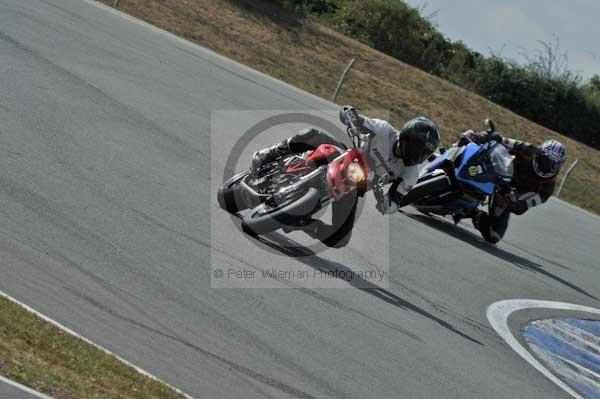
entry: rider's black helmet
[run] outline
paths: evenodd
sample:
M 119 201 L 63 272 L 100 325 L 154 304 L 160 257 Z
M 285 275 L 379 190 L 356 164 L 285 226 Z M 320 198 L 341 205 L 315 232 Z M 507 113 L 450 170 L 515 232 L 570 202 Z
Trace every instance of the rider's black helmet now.
M 410 166 L 420 164 L 429 158 L 438 146 L 440 141 L 440 135 L 439 130 L 434 122 L 424 117 L 417 117 L 407 122 L 399 132 L 398 139 L 394 145 L 393 151 L 396 156 L 402 159 L 406 166 Z

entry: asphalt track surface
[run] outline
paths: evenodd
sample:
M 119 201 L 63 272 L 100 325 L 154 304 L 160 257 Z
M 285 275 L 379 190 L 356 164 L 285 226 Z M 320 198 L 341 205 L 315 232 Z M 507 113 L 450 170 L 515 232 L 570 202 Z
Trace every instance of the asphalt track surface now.
M 53 399 L 47 396 L 39 394 L 34 391 L 28 392 L 24 390 L 17 386 L 0 381 L 0 398 L 5 399 Z
M 509 349 L 486 321 L 486 307 L 496 301 L 514 298 L 546 299 L 599 307 L 600 218 L 556 200 L 513 221 L 505 241 L 496 247 L 485 245 L 469 227 L 426 218 L 411 209 L 390 218 L 390 288 L 304 289 L 211 289 L 211 248 L 219 253 L 219 261 L 243 261 L 258 268 L 272 255 L 243 236 L 222 212 L 211 212 L 216 199 L 210 180 L 211 159 L 221 166 L 229 153 L 211 153 L 210 111 L 220 109 L 331 109 L 333 105 L 214 54 L 80 0 L 0 0 L 0 289 L 195 397 L 202 398 L 562 398 L 566 395 Z M 380 244 L 380 220 L 369 198 L 348 248 L 324 252 L 302 260 L 308 269 L 314 262 L 327 266 L 359 262 Z M 211 221 L 229 229 L 227 237 L 211 235 Z M 220 131 L 221 148 L 238 139 Z M 266 137 L 256 144 L 267 145 L 273 138 Z M 244 123 L 243 118 L 230 120 L 231 125 Z
M 19 389 L 9 385 L 0 382 L 0 397 L 8 399 L 37 399 L 36 397 Z

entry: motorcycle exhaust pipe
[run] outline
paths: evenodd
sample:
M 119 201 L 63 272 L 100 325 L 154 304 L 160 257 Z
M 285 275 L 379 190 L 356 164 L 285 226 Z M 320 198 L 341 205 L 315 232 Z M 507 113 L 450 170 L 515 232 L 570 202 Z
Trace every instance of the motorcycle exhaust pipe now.
M 399 207 L 403 207 L 428 197 L 435 195 L 440 195 L 446 192 L 451 192 L 452 186 L 451 179 L 446 175 L 444 174 L 417 184 L 400 200 Z
M 298 190 L 315 178 L 322 174 L 327 169 L 327 165 L 323 165 L 318 168 L 304 176 L 300 178 L 295 182 L 288 186 L 283 188 L 273 195 L 274 199 L 278 201 L 285 198 L 291 193 Z

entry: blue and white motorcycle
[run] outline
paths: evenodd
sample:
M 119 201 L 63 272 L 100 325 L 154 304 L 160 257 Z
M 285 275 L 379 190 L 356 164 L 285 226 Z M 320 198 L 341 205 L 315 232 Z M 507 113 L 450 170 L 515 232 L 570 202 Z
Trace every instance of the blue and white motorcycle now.
M 495 140 L 479 143 L 475 141 L 476 133 L 470 131 L 462 134 L 468 144 L 460 146 L 454 146 L 448 149 L 425 167 L 416 185 L 402 198 L 400 206 L 411 205 L 421 212 L 428 214 L 451 215 L 456 223 L 464 217 L 470 217 L 477 208 L 487 203 L 491 208 L 496 198 L 500 198 L 510 192 L 510 185 L 513 174 L 513 162 L 514 158 L 502 144 Z M 494 137 L 495 127 L 492 120 L 485 120 L 489 137 Z

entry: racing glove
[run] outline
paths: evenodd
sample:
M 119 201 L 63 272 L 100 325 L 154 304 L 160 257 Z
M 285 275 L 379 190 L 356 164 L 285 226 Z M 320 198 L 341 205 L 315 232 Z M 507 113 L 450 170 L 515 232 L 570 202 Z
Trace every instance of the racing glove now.
M 492 141 L 496 141 L 502 144 L 503 138 L 498 132 L 494 132 L 490 133 L 485 131 L 480 132 L 476 132 L 472 130 L 465 132 L 464 134 L 468 136 L 470 139 L 476 143 L 483 144 Z M 467 141 L 463 140 L 462 143 L 464 145 L 468 143 Z
M 364 128 L 364 116 L 360 115 L 357 109 L 349 105 L 344 105 L 340 110 L 339 117 L 340 121 L 346 126 L 350 126 L 350 122 L 348 119 L 348 114 L 352 118 L 352 122 L 357 128 L 362 129 Z
M 398 203 L 392 199 L 390 197 L 389 193 L 384 195 L 382 200 L 377 203 L 376 207 L 383 215 L 396 213 L 398 210 Z
M 376 208 L 383 215 L 396 213 L 399 209 L 399 204 L 402 196 L 398 193 L 397 189 L 399 181 L 393 183 L 388 193 L 384 195 L 381 187 L 379 185 L 373 189 L 374 194 L 377 201 Z

